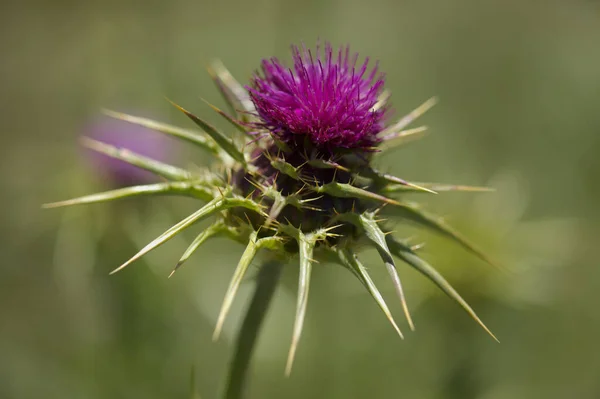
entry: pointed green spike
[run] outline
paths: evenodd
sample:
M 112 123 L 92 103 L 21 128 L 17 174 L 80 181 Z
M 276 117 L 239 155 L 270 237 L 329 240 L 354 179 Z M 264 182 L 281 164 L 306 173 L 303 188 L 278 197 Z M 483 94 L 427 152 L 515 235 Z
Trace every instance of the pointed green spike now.
M 412 142 L 420 139 L 426 136 L 428 127 L 426 126 L 422 126 L 416 128 L 404 130 L 398 132 L 387 136 L 383 138 L 383 141 L 379 144 L 378 149 L 381 150 L 375 154 L 382 155 L 386 153 L 386 152 L 396 148 L 401 147 Z
M 271 164 L 275 169 L 288 176 L 296 180 L 300 180 L 302 179 L 301 175 L 299 171 L 301 167 L 295 167 L 284 160 L 279 158 L 274 158 L 270 160 Z
M 414 183 L 406 181 L 402 179 L 392 175 L 386 174 L 380 174 L 379 176 L 384 180 L 388 182 L 392 182 L 398 184 L 403 185 L 410 188 L 414 190 L 431 193 L 432 194 L 437 194 L 437 192 L 428 188 L 420 186 Z
M 239 112 L 242 108 L 241 104 L 235 97 L 229 88 L 224 84 L 222 79 L 220 79 L 216 72 L 214 67 L 208 65 L 207 69 L 210 75 L 222 96 L 225 101 L 230 112 L 236 115 L 240 116 Z M 217 61 L 214 62 L 216 65 Z
M 415 182 L 414 184 L 434 191 L 439 193 L 440 192 L 493 192 L 496 190 L 490 187 L 486 187 L 462 185 L 458 185 L 423 182 Z M 386 193 L 407 192 L 422 192 L 422 190 L 408 186 L 397 184 L 399 185 L 389 185 L 382 189 L 382 192 Z
M 326 194 L 342 198 L 354 198 L 375 201 L 388 204 L 399 205 L 396 201 L 364 189 L 353 186 L 351 184 L 343 183 L 331 182 L 320 186 L 308 187 L 312 190 L 321 194 Z
M 218 318 L 215 330 L 213 336 L 214 341 L 218 340 L 227 315 L 234 300 L 235 296 L 247 270 L 260 248 L 273 246 L 282 241 L 277 237 L 267 237 L 257 240 L 258 232 L 251 232 L 247 246 L 237 266 L 226 293 Z
M 219 148 L 213 139 L 202 136 L 202 132 L 185 129 L 175 126 L 163 123 L 150 119 L 126 114 L 105 109 L 103 113 L 110 117 L 148 128 L 186 141 L 203 148 L 215 154 L 219 154 Z
M 125 198 L 148 195 L 162 195 L 166 194 L 187 195 L 207 201 L 211 200 L 212 196 L 208 190 L 191 182 L 179 181 L 181 182 L 167 182 L 144 185 L 132 186 L 84 196 L 67 200 L 42 205 L 43 208 L 53 208 L 76 205 L 102 203 Z
M 435 284 L 447 295 L 461 306 L 494 340 L 499 342 L 495 335 L 489 330 L 468 304 L 438 271 L 421 258 L 415 254 L 408 248 L 396 240 L 391 235 L 387 235 L 387 240 L 390 248 L 394 254 L 403 261 L 411 266 L 430 280 Z
M 503 267 L 494 262 L 460 233 L 443 221 L 441 217 L 431 214 L 419 209 L 413 204 L 403 202 L 383 210 L 383 212 L 388 213 L 403 218 L 419 225 L 424 226 L 438 233 L 451 239 L 465 249 L 491 265 L 502 271 L 507 272 Z
M 133 152 L 129 150 L 108 144 L 86 137 L 81 137 L 80 141 L 85 147 L 108 156 L 128 163 L 135 166 L 146 170 L 171 180 L 190 180 L 192 177 L 188 171 L 171 165 L 160 162 Z
M 206 104 L 225 119 L 234 127 L 240 132 L 247 136 L 251 136 L 246 128 L 231 116 L 227 114 L 226 113 L 207 101 L 201 98 Z
M 209 73 L 215 82 L 229 106 L 233 112 L 239 112 L 242 119 L 247 119 L 248 115 L 256 112 L 255 108 L 247 92 L 244 88 L 231 74 L 219 60 L 214 60 L 208 68 Z
M 397 272 L 393 257 L 387 245 L 385 234 L 374 219 L 374 215 L 369 213 L 359 215 L 358 219 L 359 225 L 364 231 L 367 237 L 376 247 L 385 265 L 392 280 L 398 296 L 400 299 L 403 309 L 411 330 L 414 330 L 414 325 L 406 301 L 400 278 Z
M 244 155 L 234 144 L 231 139 L 227 138 L 224 134 L 208 123 L 183 108 L 175 103 L 170 101 L 175 107 L 186 115 L 214 140 L 221 148 L 235 160 L 246 166 L 246 161 Z
M 397 325 L 385 301 L 365 268 L 352 251 L 348 249 L 338 249 L 338 256 L 340 261 L 355 274 L 371 295 L 381 309 L 400 337 L 403 339 L 403 335 L 400 329 Z
M 126 262 L 111 272 L 110 274 L 113 274 L 121 270 L 152 250 L 163 244 L 188 227 L 208 216 L 222 209 L 225 199 L 223 198 L 216 198 L 204 206 L 204 207 L 185 218 L 170 228 L 143 248 L 135 255 Z
M 235 297 L 240 284 L 245 274 L 247 269 L 258 251 L 257 238 L 257 232 L 255 231 L 250 234 L 248 244 L 236 268 L 226 293 L 218 318 L 213 337 L 214 341 L 218 340 L 226 317 Z
M 418 107 L 407 115 L 402 118 L 396 123 L 387 128 L 379 134 L 385 141 L 385 137 L 391 134 L 394 134 L 402 130 L 409 125 L 416 119 L 422 115 L 436 104 L 438 100 L 436 97 L 432 97 Z
M 62 201 L 42 205 L 43 208 L 53 208 L 76 205 L 86 204 L 90 204 L 106 202 L 124 198 L 147 195 L 177 193 L 172 188 L 172 183 L 189 184 L 185 182 L 166 182 L 160 183 L 134 186 L 102 192 Z
M 389 148 L 405 144 L 416 139 L 419 139 L 423 137 L 424 133 L 428 130 L 428 126 L 422 126 L 414 128 L 403 130 L 388 135 L 383 138 L 383 143 L 378 147 L 381 149 L 389 149 Z
M 298 236 L 300 267 L 296 313 L 291 346 L 289 352 L 285 370 L 286 376 L 290 376 L 297 348 L 302 331 L 307 305 L 311 271 L 312 271 L 313 253 L 318 239 L 316 233 L 306 234 L 299 230 L 297 232 Z
M 373 180 L 376 183 L 380 185 L 385 186 L 389 185 L 389 183 L 393 183 L 403 185 L 411 188 L 415 190 L 418 190 L 434 194 L 438 194 L 432 190 L 407 181 L 398 177 L 389 174 L 383 173 L 371 167 L 366 167 L 361 170 L 361 175 L 358 176 L 359 178 L 366 177 Z
M 217 212 L 234 207 L 243 207 L 265 215 L 259 205 L 248 199 L 238 198 L 231 198 L 219 197 L 214 199 L 197 211 L 182 220 L 170 228 L 139 251 L 139 252 L 126 262 L 111 272 L 110 274 L 116 273 L 154 249 L 168 241 L 176 235 L 196 223 Z
M 176 271 L 184 264 L 199 247 L 209 239 L 212 238 L 229 233 L 230 234 L 234 234 L 234 229 L 227 226 L 221 221 L 217 221 L 212 225 L 207 228 L 198 235 L 188 247 L 174 268 L 169 275 L 168 278 L 171 278 Z
M 335 162 L 317 158 L 314 159 L 310 159 L 307 163 L 311 166 L 315 168 L 324 169 L 335 169 L 346 172 L 349 172 L 349 169 Z

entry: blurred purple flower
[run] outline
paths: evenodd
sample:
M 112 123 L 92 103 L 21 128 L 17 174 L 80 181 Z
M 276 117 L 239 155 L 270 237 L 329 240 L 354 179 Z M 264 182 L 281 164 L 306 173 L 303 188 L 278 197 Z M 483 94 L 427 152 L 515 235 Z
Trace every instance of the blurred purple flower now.
M 318 45 L 315 57 L 310 50 L 293 46 L 293 70 L 284 66 L 275 58 L 262 61 L 263 76 L 257 73 L 248 89 L 261 121 L 256 125 L 271 132 L 287 143 L 296 142 L 297 137 L 301 139 L 300 144 L 306 138 L 317 147 L 333 150 L 337 147 L 348 148 L 370 148 L 380 141 L 376 136 L 384 127 L 385 108 L 373 110 L 384 85 L 383 75 L 377 73 L 377 65 L 367 74 L 369 59 L 365 59 L 361 67 L 357 68 L 358 53 L 351 56 L 349 47 L 340 48 L 335 56 L 330 44 L 326 42 L 323 56 Z
M 176 152 L 174 144 L 168 136 L 141 126 L 104 116 L 100 116 L 91 122 L 83 131 L 83 135 L 91 138 L 120 148 L 124 148 L 153 159 L 164 162 L 172 162 Z M 110 186 L 119 187 L 156 182 L 157 178 L 155 174 L 134 166 L 128 163 L 91 150 L 84 148 L 82 153 L 85 158 L 85 162 L 90 166 L 94 174 Z

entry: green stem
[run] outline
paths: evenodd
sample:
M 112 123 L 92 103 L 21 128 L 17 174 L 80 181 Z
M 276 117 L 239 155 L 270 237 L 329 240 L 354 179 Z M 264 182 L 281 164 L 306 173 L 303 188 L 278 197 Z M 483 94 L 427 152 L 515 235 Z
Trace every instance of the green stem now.
M 261 268 L 257 277 L 257 283 L 252 298 L 236 340 L 234 352 L 226 382 L 224 395 L 222 397 L 225 399 L 239 399 L 244 397 L 246 379 L 249 369 L 252 353 L 256 343 L 257 337 L 272 299 L 282 270 L 282 265 L 280 261 L 272 260 L 265 263 Z

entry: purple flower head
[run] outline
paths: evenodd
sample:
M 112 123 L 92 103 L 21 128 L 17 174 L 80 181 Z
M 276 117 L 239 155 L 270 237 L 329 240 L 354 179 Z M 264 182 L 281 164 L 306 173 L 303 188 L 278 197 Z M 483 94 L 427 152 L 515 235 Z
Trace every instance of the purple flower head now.
M 323 56 L 318 45 L 316 55 L 305 48 L 292 47 L 294 69 L 284 67 L 276 58 L 262 61 L 263 76 L 256 75 L 248 89 L 260 120 L 257 126 L 266 129 L 287 143 L 302 142 L 307 139 L 317 147 L 332 150 L 336 148 L 363 148 L 372 147 L 380 141 L 377 136 L 384 126 L 385 108 L 373 109 L 384 86 L 383 75 L 377 73 L 377 65 L 368 73 L 368 58 L 357 68 L 358 53 L 351 56 L 349 47 L 340 48 L 335 56 L 331 46 L 326 42 Z
M 136 153 L 159 161 L 166 162 L 172 160 L 176 151 L 171 140 L 168 136 L 141 126 L 105 116 L 101 116 L 92 121 L 84 130 L 84 135 L 95 140 L 121 148 L 127 149 Z M 121 160 L 84 148 L 83 153 L 86 162 L 97 176 L 111 186 L 118 187 L 140 184 L 145 184 L 158 181 L 156 176 L 152 173 Z

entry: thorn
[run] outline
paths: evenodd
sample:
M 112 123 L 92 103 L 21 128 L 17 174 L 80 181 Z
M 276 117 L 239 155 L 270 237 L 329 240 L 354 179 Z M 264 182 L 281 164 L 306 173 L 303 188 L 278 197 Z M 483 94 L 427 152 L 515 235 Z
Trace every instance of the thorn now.
M 246 220 L 251 227 L 252 224 L 246 212 L 244 212 L 244 217 L 245 215 Z
M 395 288 L 400 299 L 403 310 L 411 331 L 415 330 L 414 324 L 408 308 L 404 293 L 400 279 L 400 278 L 395 267 L 392 263 L 385 262 L 386 267 L 393 281 Z
M 170 273 L 168 276 L 168 279 L 170 279 L 175 273 L 181 265 L 181 264 L 182 263 L 178 262 L 175 267 Z

